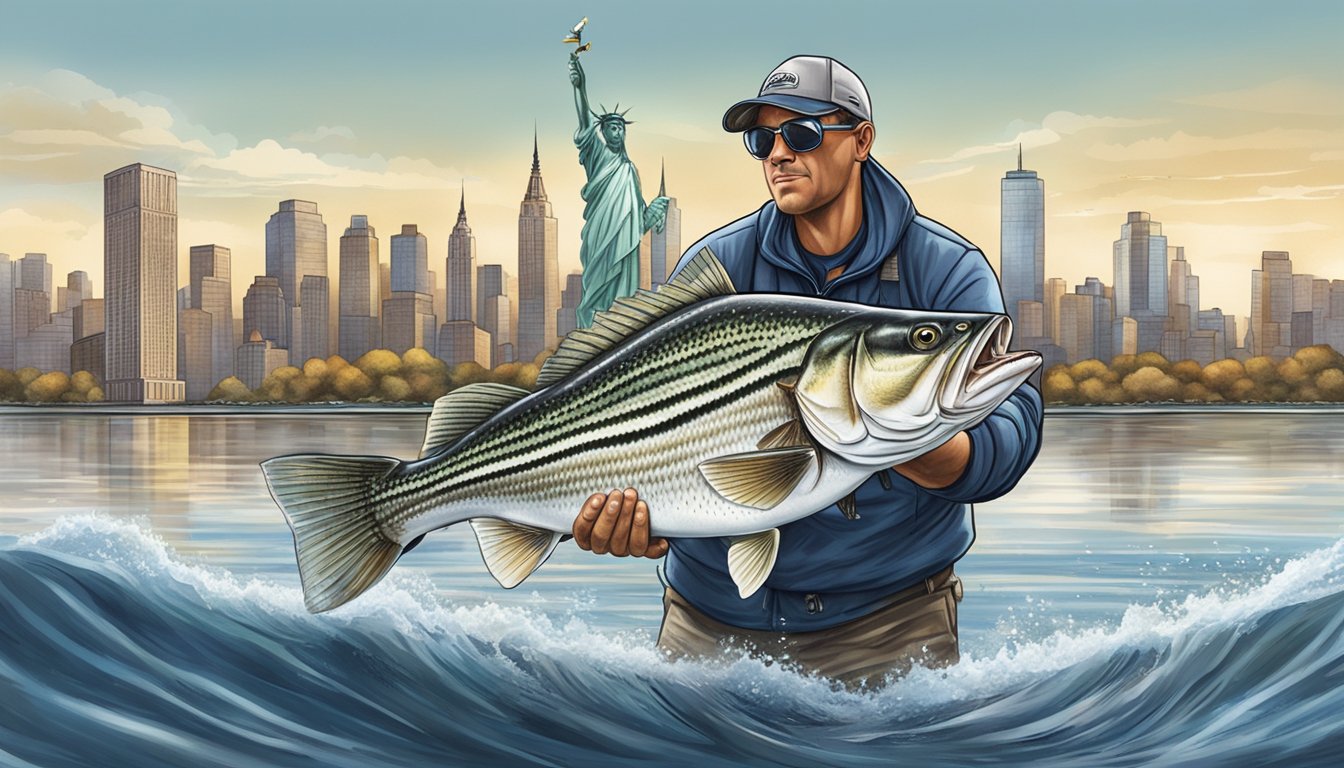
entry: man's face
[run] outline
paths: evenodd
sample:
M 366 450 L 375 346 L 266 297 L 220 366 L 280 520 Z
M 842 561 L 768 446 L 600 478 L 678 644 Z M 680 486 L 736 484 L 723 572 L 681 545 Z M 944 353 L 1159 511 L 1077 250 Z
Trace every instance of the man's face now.
M 789 147 L 780 135 L 776 135 L 773 149 L 762 165 L 768 188 L 779 209 L 783 212 L 793 215 L 808 213 L 834 201 L 856 176 L 859 162 L 866 159 L 871 142 L 871 133 L 856 131 L 827 131 L 820 146 L 808 152 L 797 152 Z M 776 128 L 783 123 L 804 116 L 792 111 L 770 105 L 762 105 L 758 111 L 755 125 Z M 842 122 L 839 112 L 820 117 L 822 124 L 836 124 Z
M 605 142 L 610 149 L 619 150 L 623 148 L 626 130 L 625 122 L 618 120 L 607 120 L 602 123 L 601 128 Z

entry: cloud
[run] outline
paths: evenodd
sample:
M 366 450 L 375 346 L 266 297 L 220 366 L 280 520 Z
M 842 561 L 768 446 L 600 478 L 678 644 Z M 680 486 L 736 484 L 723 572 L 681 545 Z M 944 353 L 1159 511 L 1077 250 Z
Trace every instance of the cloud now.
M 1112 162 L 1131 162 L 1141 160 L 1170 160 L 1217 152 L 1272 151 L 1297 149 L 1335 148 L 1344 143 L 1344 132 L 1309 129 L 1288 129 L 1277 128 L 1258 132 L 1220 137 L 1190 134 L 1180 130 L 1166 137 L 1151 137 L 1127 144 L 1109 143 L 1096 144 L 1087 151 L 1087 155 L 1095 159 Z
M 264 139 L 255 146 L 236 149 L 222 158 L 201 158 L 192 163 L 183 177 L 184 184 L 191 186 L 216 187 L 222 186 L 266 188 L 279 186 L 308 185 L 339 188 L 366 188 L 410 191 L 449 189 L 462 175 L 451 169 L 440 168 L 428 160 L 399 157 L 386 161 L 378 157 L 322 156 L 291 147 L 287 147 L 272 139 Z
M 290 139 L 295 142 L 316 143 L 332 137 L 353 140 L 356 136 L 351 128 L 344 126 L 320 126 L 310 131 L 301 131 L 291 134 Z
M 1332 86 L 1306 79 L 1288 78 L 1242 89 L 1192 96 L 1177 101 L 1182 103 L 1247 112 L 1273 114 L 1324 116 L 1344 115 L 1344 99 L 1340 98 L 1338 86 Z
M 1017 131 L 1014 137 L 1005 141 L 962 148 L 947 157 L 922 161 L 927 164 L 943 164 L 960 162 L 976 157 L 1004 152 L 1016 152 L 1020 146 L 1023 150 L 1039 148 L 1060 142 L 1064 137 L 1093 129 L 1106 129 L 1129 128 L 1159 124 L 1166 121 L 1153 118 L 1137 119 L 1103 116 L 1083 115 L 1067 111 L 1056 111 L 1046 115 L 1038 126 L 1019 122 L 1010 125 L 1008 129 Z

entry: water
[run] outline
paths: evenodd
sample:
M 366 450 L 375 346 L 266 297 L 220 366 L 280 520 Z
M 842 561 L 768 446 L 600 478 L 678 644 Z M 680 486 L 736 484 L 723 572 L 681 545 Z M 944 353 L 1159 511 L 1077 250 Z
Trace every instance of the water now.
M 976 507 L 977 543 L 957 567 L 968 588 L 961 610 L 963 663 L 945 672 L 918 671 L 878 692 L 852 694 L 749 658 L 716 664 L 664 662 L 650 646 L 660 618 L 660 587 L 651 561 L 592 556 L 567 545 L 517 590 L 503 591 L 487 576 L 467 527 L 432 535 L 371 592 L 334 613 L 311 617 L 303 608 L 288 530 L 264 487 L 256 462 L 279 453 L 313 450 L 410 456 L 419 449 L 424 412 L 105 414 L 15 408 L 0 416 L 0 766 L 342 766 L 452 764 L 884 765 L 897 763 L 1043 765 L 1334 765 L 1343 743 L 1344 514 L 1344 412 L 1331 410 L 1251 412 L 1073 411 L 1048 416 L 1043 451 L 1026 479 L 1008 497 Z

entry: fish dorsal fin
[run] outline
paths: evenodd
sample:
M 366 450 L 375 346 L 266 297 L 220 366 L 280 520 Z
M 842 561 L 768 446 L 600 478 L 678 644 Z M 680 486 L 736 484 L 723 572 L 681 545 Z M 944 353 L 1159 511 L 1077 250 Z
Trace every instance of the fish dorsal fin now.
M 530 394 L 527 390 L 499 383 L 480 382 L 465 385 L 436 400 L 427 424 L 424 443 L 419 456 L 423 458 L 443 448 L 484 422 L 500 410 Z
M 728 551 L 728 566 L 730 575 L 738 588 L 740 597 L 745 599 L 755 593 L 764 583 L 773 569 L 778 551 L 780 536 L 778 529 L 773 529 L 733 539 Z
M 475 533 L 483 559 L 492 576 L 505 588 L 510 589 L 521 583 L 548 558 L 562 537 L 560 533 L 492 518 L 474 518 L 470 522 Z
M 709 459 L 699 464 L 699 470 L 717 493 L 735 503 L 763 510 L 774 508 L 791 493 L 817 458 L 817 452 L 810 446 L 791 446 Z
M 545 361 L 537 376 L 536 387 L 540 389 L 554 384 L 665 316 L 703 300 L 736 293 L 731 279 L 711 250 L 705 246 L 668 282 L 655 291 L 641 289 L 635 295 L 617 299 L 609 309 L 595 315 L 592 327 L 572 331 L 562 342 L 556 352 Z

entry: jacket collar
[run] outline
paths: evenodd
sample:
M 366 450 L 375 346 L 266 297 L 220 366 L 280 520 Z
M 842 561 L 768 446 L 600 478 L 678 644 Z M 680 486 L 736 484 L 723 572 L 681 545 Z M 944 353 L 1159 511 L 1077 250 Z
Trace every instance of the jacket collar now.
M 908 194 L 896 179 L 874 159 L 870 158 L 863 165 L 861 172 L 863 215 L 867 226 L 867 241 L 834 285 L 852 281 L 878 270 L 887 256 L 893 252 L 916 212 Z M 758 249 L 765 260 L 780 269 L 799 274 L 805 280 L 812 282 L 812 272 L 804 262 L 806 255 L 795 247 L 793 215 L 780 212 L 773 199 L 760 209 L 758 231 Z

